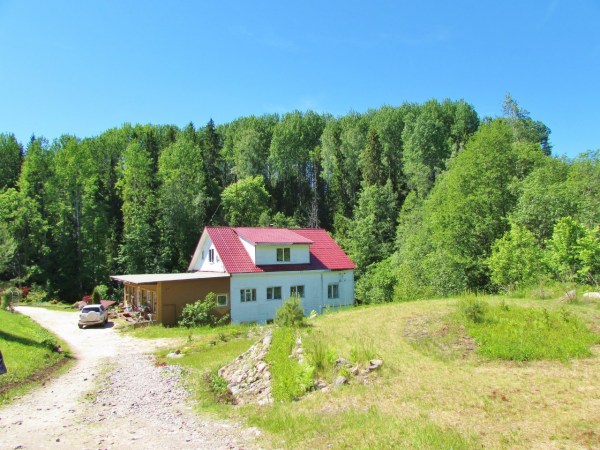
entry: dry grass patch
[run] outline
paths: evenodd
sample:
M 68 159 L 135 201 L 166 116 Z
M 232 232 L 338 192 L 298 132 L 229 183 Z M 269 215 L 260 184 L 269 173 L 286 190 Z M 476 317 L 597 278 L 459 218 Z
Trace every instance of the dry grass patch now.
M 431 301 L 358 308 L 350 311 L 321 317 L 312 322 L 312 333 L 319 333 L 335 354 L 351 360 L 356 351 L 356 343 L 361 341 L 386 362 L 372 385 L 349 385 L 329 393 L 315 392 L 299 402 L 255 410 L 245 410 L 252 422 L 265 427 L 279 439 L 292 440 L 298 448 L 307 448 L 337 441 L 334 435 L 343 436 L 339 449 L 353 440 L 366 439 L 373 448 L 389 448 L 397 438 L 399 447 L 414 445 L 448 448 L 457 436 L 463 444 L 497 448 L 589 447 L 596 437 L 596 430 L 600 429 L 600 362 L 598 346 L 592 347 L 592 357 L 564 362 L 502 362 L 486 360 L 474 354 L 474 343 L 460 327 L 454 329 L 441 319 L 455 310 L 457 299 Z M 590 325 L 598 325 L 597 315 L 590 314 L 589 305 L 565 305 L 557 301 L 511 300 L 509 304 L 542 307 L 555 310 L 565 307 Z M 427 438 L 413 427 L 418 423 L 435 426 L 440 433 L 427 444 Z M 413 431 L 398 434 L 382 432 L 384 424 L 397 423 L 399 427 L 412 427 Z M 265 418 L 284 417 L 285 421 L 278 426 L 265 424 L 258 416 Z M 298 425 L 310 417 L 324 419 L 312 428 Z M 369 416 L 368 411 L 374 407 L 378 414 Z M 370 433 L 365 431 L 364 426 L 376 431 Z M 500 302 L 492 298 L 492 305 Z

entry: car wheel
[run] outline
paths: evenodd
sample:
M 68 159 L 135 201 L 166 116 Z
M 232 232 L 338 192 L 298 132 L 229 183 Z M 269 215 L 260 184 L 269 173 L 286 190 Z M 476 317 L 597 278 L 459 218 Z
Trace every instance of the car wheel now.
M 83 325 L 82 324 L 78 324 L 78 327 L 81 329 L 83 329 Z
M 105 318 L 104 323 L 105 326 L 108 322 L 108 318 L 109 317 Z

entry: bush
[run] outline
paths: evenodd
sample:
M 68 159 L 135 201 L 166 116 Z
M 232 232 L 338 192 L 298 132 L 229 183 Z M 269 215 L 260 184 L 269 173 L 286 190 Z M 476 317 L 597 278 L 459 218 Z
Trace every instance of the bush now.
M 48 292 L 40 287 L 41 286 L 34 285 L 29 292 L 26 299 L 26 303 L 30 303 L 34 304 L 43 303 L 47 301 L 49 297 Z
M 293 296 L 284 302 L 281 308 L 276 311 L 275 323 L 281 326 L 292 327 L 299 327 L 304 325 L 304 313 L 301 304 L 300 298 L 297 296 Z
M 394 287 L 398 281 L 398 276 L 394 269 L 394 265 L 392 261 L 392 256 L 383 261 L 370 265 L 363 276 L 358 279 L 356 283 L 356 296 L 360 303 L 384 303 L 393 301 Z
M 487 303 L 476 298 L 467 298 L 461 302 L 460 307 L 465 317 L 471 322 L 479 324 L 484 322 L 486 318 L 486 313 L 488 309 Z
M 106 300 L 107 298 L 108 300 L 108 293 L 109 289 L 108 286 L 104 285 L 100 284 L 102 285 L 98 285 L 94 288 L 94 292 L 96 292 L 100 295 L 100 299 Z
M 102 299 L 100 292 L 96 289 L 98 288 L 94 288 L 91 298 L 91 303 L 94 304 L 99 304 L 101 299 Z
M 12 302 L 12 296 L 9 292 L 5 292 L 2 294 L 1 301 L 1 310 L 5 310 L 9 309 Z
M 228 319 L 228 314 L 220 318 L 215 312 L 217 305 L 215 293 L 210 292 L 203 300 L 197 300 L 196 302 L 186 305 L 183 310 L 179 320 L 179 325 L 187 328 L 205 326 L 216 326 L 222 324 Z

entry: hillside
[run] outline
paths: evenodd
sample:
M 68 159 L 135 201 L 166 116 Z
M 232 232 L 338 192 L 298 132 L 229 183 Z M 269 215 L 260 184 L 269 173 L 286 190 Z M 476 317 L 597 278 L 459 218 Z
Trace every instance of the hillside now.
M 600 328 L 600 305 L 596 302 L 568 304 L 557 300 L 536 300 L 485 298 L 491 306 L 501 305 L 517 310 L 524 306 L 552 315 L 580 318 L 594 333 L 596 344 L 591 346 L 592 356 L 567 360 L 503 361 L 481 356 L 477 351 L 478 346 L 462 329 L 451 326 L 451 319 L 459 299 L 447 299 L 363 307 L 317 317 L 302 332 L 307 355 L 316 341 L 320 342 L 321 352 L 354 362 L 376 357 L 384 361 L 383 367 L 363 384 L 350 377 L 350 383 L 328 391 L 312 391 L 298 401 L 278 403 L 263 407 L 249 406 L 235 407 L 216 403 L 205 376 L 231 359 L 234 346 L 239 351 L 247 348 L 249 344 L 221 331 L 189 336 L 184 356 L 176 363 L 191 366 L 190 385 L 195 390 L 203 410 L 211 409 L 219 414 L 244 418 L 263 430 L 276 447 L 305 448 L 423 448 L 471 448 L 482 445 L 487 448 L 590 448 L 600 446 L 600 407 L 600 349 L 598 335 Z M 329 375 L 326 368 L 323 377 L 335 375 L 335 369 Z

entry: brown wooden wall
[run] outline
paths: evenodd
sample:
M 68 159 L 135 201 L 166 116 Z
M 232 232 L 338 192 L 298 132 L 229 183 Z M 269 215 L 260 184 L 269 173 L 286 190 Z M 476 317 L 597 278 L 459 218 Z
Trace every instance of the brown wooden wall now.
M 228 307 L 222 307 L 217 309 L 220 314 L 226 314 L 230 312 L 230 294 L 229 290 L 230 282 L 230 277 L 225 277 L 221 278 L 209 278 L 205 279 L 162 282 L 158 282 L 158 294 L 159 302 L 158 321 L 168 326 L 175 325 L 185 305 L 204 298 L 210 292 L 217 294 L 227 294 L 228 298 Z

